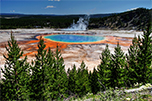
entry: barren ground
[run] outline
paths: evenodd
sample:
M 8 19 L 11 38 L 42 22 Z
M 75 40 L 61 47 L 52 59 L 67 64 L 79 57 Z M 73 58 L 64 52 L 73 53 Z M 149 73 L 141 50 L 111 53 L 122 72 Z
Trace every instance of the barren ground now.
M 131 43 L 134 36 L 142 35 L 144 33 L 131 30 L 130 31 L 122 30 L 115 31 L 111 30 L 98 30 L 78 31 L 56 31 L 53 29 L 12 29 L 8 30 L 0 30 L 0 68 L 4 68 L 5 59 L 3 58 L 3 54 L 6 55 L 7 53 L 5 49 L 5 45 L 7 45 L 7 41 L 11 40 L 10 39 L 10 32 L 12 31 L 15 38 L 18 42 L 19 46 L 23 51 L 24 52 L 24 56 L 27 55 L 29 61 L 33 60 L 36 53 L 38 40 L 36 40 L 35 36 L 40 35 L 52 34 L 53 33 L 62 34 L 66 33 L 67 34 L 75 34 L 79 33 L 84 34 L 88 33 L 89 34 L 103 36 L 106 38 L 104 41 L 94 44 L 63 44 L 65 43 L 60 44 L 61 46 L 61 50 L 62 56 L 64 59 L 65 69 L 72 68 L 73 65 L 75 64 L 78 69 L 80 65 L 83 60 L 90 71 L 91 70 L 92 71 L 94 67 L 96 68 L 100 63 L 100 59 L 101 53 L 104 49 L 107 43 L 109 46 L 109 50 L 110 48 L 111 53 L 114 53 L 114 49 L 118 41 L 120 43 L 121 47 L 125 54 L 127 54 L 127 50 L 129 47 Z M 47 48 L 51 47 L 52 51 L 54 51 L 57 44 L 57 43 L 46 40 L 45 43 Z M 2 78 L 2 73 L 1 76 Z M 1 73 L 1 69 L 0 71 Z

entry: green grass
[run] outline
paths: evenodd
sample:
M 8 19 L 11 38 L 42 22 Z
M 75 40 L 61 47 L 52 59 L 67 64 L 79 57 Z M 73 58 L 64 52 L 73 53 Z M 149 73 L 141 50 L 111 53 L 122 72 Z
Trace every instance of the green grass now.
M 71 98 L 66 100 L 71 101 L 152 101 L 152 89 L 150 90 L 142 89 L 144 90 L 134 92 L 132 93 L 127 93 L 123 90 L 126 90 L 123 88 L 119 89 L 115 89 L 115 90 L 111 88 L 103 92 L 98 92 L 97 94 L 89 93 L 84 96 L 80 98 L 73 97 L 69 97 Z

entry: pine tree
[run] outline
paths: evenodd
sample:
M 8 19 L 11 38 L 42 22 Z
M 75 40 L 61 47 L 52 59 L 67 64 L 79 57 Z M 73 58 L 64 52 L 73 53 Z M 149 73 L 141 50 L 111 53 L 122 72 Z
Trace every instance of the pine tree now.
M 76 66 L 74 65 L 72 70 L 69 69 L 68 72 L 69 77 L 68 80 L 68 90 L 72 93 L 77 95 L 80 96 L 80 97 L 89 92 L 91 92 L 91 89 L 89 80 L 89 76 L 88 71 L 83 61 L 82 62 L 80 67 L 77 71 L 76 68 Z
M 69 95 L 77 94 L 76 93 L 76 89 L 75 91 L 76 87 L 75 89 L 76 85 L 76 80 L 78 79 L 77 75 L 78 77 L 77 72 L 75 64 L 71 70 L 69 68 L 67 72 L 68 74 L 68 85 Z
M 128 50 L 129 55 L 127 56 L 128 62 L 128 68 L 129 72 L 128 73 L 128 77 L 132 84 L 135 83 L 140 82 L 138 83 L 144 82 L 142 83 L 150 82 L 151 76 L 150 77 L 151 71 L 151 67 L 150 67 L 152 63 L 151 64 L 152 58 L 151 59 L 152 55 L 152 37 L 150 36 L 151 32 L 151 26 L 149 23 L 149 27 L 148 25 L 146 32 L 145 30 L 144 33 L 142 40 L 139 35 L 137 40 L 136 36 L 132 41 L 132 44 Z
M 55 61 L 53 65 L 53 68 L 55 72 L 54 75 L 54 80 L 55 80 L 53 84 L 53 90 L 51 90 L 55 92 L 52 92 L 53 99 L 59 97 L 63 97 L 64 96 L 65 97 L 66 96 L 65 93 L 67 90 L 68 82 L 67 78 L 68 80 L 67 75 L 65 69 L 64 61 L 62 57 L 61 56 L 61 50 L 60 52 L 58 45 L 56 50 L 55 57 Z
M 150 78 L 149 83 L 151 83 L 152 85 L 152 67 L 151 65 L 150 72 Z
M 128 66 L 127 64 L 128 75 L 127 73 L 128 79 L 127 77 L 128 84 L 130 81 L 131 85 L 130 84 L 128 85 L 133 86 L 133 84 L 138 82 L 138 79 L 137 79 L 140 72 L 140 68 L 138 68 L 137 64 L 138 66 L 137 58 L 138 54 L 137 54 L 139 50 L 139 48 L 137 44 L 138 40 L 136 36 L 135 36 L 133 40 L 132 41 L 132 46 L 131 44 L 128 50 L 128 55 L 126 56 L 127 58 Z
M 76 86 L 77 84 L 76 88 L 77 87 L 76 89 L 78 94 L 81 96 L 87 94 L 89 92 L 91 92 L 90 82 L 89 81 L 89 77 L 88 70 L 83 60 L 82 62 L 79 69 L 78 70 L 78 74 L 77 72 L 78 77 L 78 81 L 76 81 Z
M 140 72 L 138 76 L 138 80 L 139 84 L 141 82 L 145 83 L 150 82 L 150 69 L 151 69 L 150 67 L 152 63 L 152 57 L 151 59 L 152 55 L 152 36 L 150 36 L 152 31 L 151 27 L 151 23 L 149 23 L 147 27 L 146 31 L 144 31 L 143 38 L 140 38 L 140 35 L 138 38 L 138 42 L 137 42 L 139 49 L 137 55 L 138 53 L 137 59 L 138 65 L 138 69 L 139 67 L 141 71 Z
M 111 75 L 109 82 L 112 84 L 110 84 L 112 88 L 119 87 L 125 86 L 124 85 L 124 80 L 125 82 L 127 77 L 126 74 L 127 74 L 126 71 L 126 59 L 122 50 L 121 51 L 121 46 L 120 48 L 119 44 L 118 42 L 117 47 L 115 47 L 114 54 L 112 54 L 112 56 L 111 60 L 112 60 L 110 64 L 111 69 L 110 67 Z
M 1 97 L 2 95 L 2 100 L 20 100 L 25 98 L 24 94 L 25 94 L 26 89 L 26 85 L 28 80 L 27 70 L 28 68 L 28 64 L 26 62 L 27 57 L 26 57 L 23 59 L 20 58 L 23 56 L 23 50 L 22 52 L 18 45 L 16 39 L 15 41 L 13 34 L 12 36 L 12 31 L 11 34 L 11 39 L 12 40 L 8 41 L 8 48 L 6 45 L 6 49 L 8 53 L 7 55 L 4 55 L 4 57 L 6 60 L 4 69 L 2 69 L 2 73 L 5 74 L 2 76 L 4 76 L 2 88 L 1 93 L 2 93 Z
M 109 83 L 110 78 L 109 78 L 111 74 L 110 67 L 111 59 L 111 55 L 110 51 L 108 47 L 108 46 L 107 44 L 105 49 L 101 54 L 101 58 L 100 56 L 101 62 L 97 69 L 98 69 L 98 76 L 100 81 L 103 85 L 102 84 L 101 86 L 102 90 L 106 90 L 105 89 L 103 86 L 104 84 L 105 87 L 110 87 L 110 81 Z
M 36 56 L 36 60 L 32 62 L 31 70 L 32 72 L 29 87 L 31 93 L 30 96 L 31 100 L 39 100 L 56 99 L 62 96 L 66 92 L 67 88 L 67 76 L 64 67 L 64 61 L 62 57 L 61 56 L 58 46 L 57 47 L 55 54 L 52 52 L 50 48 L 47 50 L 45 50 L 45 47 L 44 40 L 40 38 L 40 40 L 38 44 L 38 54 L 34 55 Z
M 52 94 L 53 90 L 52 87 L 53 89 L 53 83 L 55 82 L 54 78 L 55 79 L 54 77 L 55 73 L 54 65 L 55 61 L 55 58 L 53 53 L 50 48 L 49 48 L 46 58 L 46 63 L 44 64 L 48 64 L 47 65 L 44 71 L 46 72 L 44 72 L 45 76 L 44 83 L 44 87 L 45 91 L 43 95 L 45 96 L 45 99 L 53 99 L 53 92 Z
M 38 54 L 34 55 L 36 56 L 36 60 L 32 63 L 31 69 L 32 73 L 31 77 L 30 81 L 31 79 L 29 86 L 31 87 L 29 88 L 31 93 L 30 98 L 34 100 L 43 100 L 44 98 L 43 94 L 44 92 L 44 81 L 45 77 L 44 72 L 46 71 L 44 71 L 46 67 L 46 50 L 43 49 L 45 48 L 44 39 L 43 41 L 40 37 L 40 40 L 38 44 Z
M 98 81 L 98 77 L 97 73 L 98 73 L 96 69 L 94 67 L 93 73 L 90 72 L 89 75 L 90 84 L 91 90 L 92 93 L 95 94 L 99 91 L 100 91 L 100 85 Z

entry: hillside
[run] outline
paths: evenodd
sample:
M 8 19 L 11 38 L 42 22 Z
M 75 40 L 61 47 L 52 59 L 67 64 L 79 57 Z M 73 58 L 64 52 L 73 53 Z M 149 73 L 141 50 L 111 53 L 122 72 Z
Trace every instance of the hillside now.
M 142 30 L 152 18 L 151 16 L 152 14 L 152 9 L 138 8 L 138 9 L 121 13 L 117 13 L 101 14 L 96 14 L 90 15 L 89 29 L 114 29 L 114 30 L 118 29 L 122 29 L 131 30 L 131 29 L 138 30 Z M 0 18 L 1 23 L 0 25 L 0 29 L 5 29 L 24 28 L 41 28 L 45 27 L 52 28 L 66 28 L 70 26 L 73 22 L 74 19 L 76 21 L 80 18 L 78 17 L 83 17 L 86 15 L 33 15 L 17 14 L 13 14 L 1 13 Z
M 147 26 L 148 22 L 151 21 L 152 17 L 151 14 L 152 16 L 152 9 L 148 10 L 150 9 L 141 8 L 137 8 L 139 9 L 134 10 L 121 13 L 117 14 L 114 14 L 110 16 L 102 18 L 91 19 L 90 23 L 89 28 L 93 28 L 108 29 L 125 29 L 130 30 L 132 29 L 137 30 L 141 30 Z

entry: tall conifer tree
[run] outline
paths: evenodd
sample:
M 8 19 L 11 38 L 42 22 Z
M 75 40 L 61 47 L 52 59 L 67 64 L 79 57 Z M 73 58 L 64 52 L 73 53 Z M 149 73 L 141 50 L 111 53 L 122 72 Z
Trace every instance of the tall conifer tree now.
M 127 73 L 128 76 L 127 81 L 131 83 L 131 85 L 130 85 L 131 87 L 134 83 L 138 82 L 138 78 L 137 80 L 140 71 L 140 67 L 139 69 L 137 65 L 138 65 L 137 59 L 139 48 L 137 44 L 138 40 L 136 36 L 135 36 L 133 40 L 132 41 L 132 46 L 131 44 L 128 50 L 128 55 L 126 56 L 127 58 L 128 66 L 127 64 L 128 75 Z
M 40 37 L 40 40 L 38 44 L 38 51 L 37 49 L 38 54 L 34 55 L 36 56 L 36 60 L 32 63 L 31 69 L 32 73 L 31 77 L 30 86 L 32 88 L 29 88 L 31 93 L 30 97 L 32 98 L 30 99 L 37 100 L 35 99 L 39 100 L 43 100 L 44 98 L 43 94 L 44 92 L 44 81 L 45 77 L 44 72 L 46 71 L 44 71 L 46 67 L 46 50 L 43 49 L 45 48 L 44 39 L 43 41 Z
M 73 93 L 79 95 L 77 96 L 82 96 L 87 93 L 92 91 L 91 90 L 89 79 L 89 76 L 88 71 L 86 67 L 84 62 L 82 61 L 80 68 L 79 67 L 77 71 L 76 68 L 76 66 L 74 65 L 72 70 L 69 69 L 68 72 L 69 77 L 68 82 L 69 87 L 68 85 L 69 92 L 70 91 Z
M 137 40 L 136 36 L 132 41 L 132 44 L 128 50 L 128 54 L 129 53 L 127 56 L 128 66 L 129 73 L 128 71 L 128 78 L 132 84 L 137 82 L 142 83 L 140 82 L 145 83 L 150 82 L 151 78 L 151 73 L 152 57 L 151 59 L 152 55 L 152 36 L 150 36 L 151 32 L 152 32 L 151 27 L 151 23 L 149 23 L 146 30 L 144 32 L 143 37 L 142 39 L 139 35 Z
M 44 71 L 46 72 L 44 72 L 45 76 L 44 81 L 44 87 L 45 91 L 43 95 L 45 96 L 45 99 L 53 99 L 53 95 L 54 96 L 52 92 L 54 92 L 52 88 L 53 88 L 53 84 L 55 80 L 54 81 L 55 77 L 54 79 L 55 69 L 52 67 L 54 67 L 55 59 L 54 55 L 50 48 L 49 48 L 46 58 L 46 63 L 45 61 L 46 67 Z
M 56 99 L 64 94 L 67 89 L 67 76 L 64 68 L 64 64 L 63 58 L 62 58 L 59 50 L 57 46 L 57 48 L 55 54 L 49 49 L 48 51 L 43 49 L 45 49 L 45 47 L 44 40 L 40 38 L 40 41 L 38 45 L 38 54 L 36 54 L 36 59 L 33 63 L 33 66 L 31 66 L 32 73 L 31 77 L 31 81 L 30 86 L 32 88 L 29 88 L 31 92 L 31 96 L 30 96 L 32 100 L 36 100 Z
M 91 92 L 90 82 L 89 81 L 89 77 L 88 70 L 83 60 L 82 62 L 79 69 L 78 70 L 78 75 L 77 73 L 78 77 L 78 81 L 76 82 L 77 86 L 77 88 L 76 88 L 79 93 L 79 95 L 83 95 L 89 93 L 87 92 Z
M 18 45 L 16 39 L 15 41 L 13 34 L 12 36 L 12 31 L 11 34 L 11 39 L 12 40 L 8 41 L 8 48 L 6 45 L 6 49 L 8 53 L 7 55 L 4 55 L 5 60 L 6 59 L 4 67 L 4 69 L 2 69 L 2 73 L 4 74 L 4 79 L 2 79 L 3 83 L 1 92 L 2 100 L 20 100 L 25 98 L 24 94 L 26 90 L 26 86 L 28 78 L 27 74 L 28 64 L 26 62 L 27 57 L 26 57 L 23 59 L 20 58 L 23 56 L 23 50 L 22 52 Z
M 55 55 L 55 62 L 53 63 L 54 79 L 55 81 L 53 83 L 53 90 L 51 91 L 54 91 L 53 95 L 54 93 L 53 98 L 55 98 L 65 96 L 67 96 L 63 94 L 67 91 L 68 82 L 67 77 L 67 75 L 65 69 L 64 61 L 61 55 L 61 51 L 60 51 L 58 46 L 57 45 L 56 51 L 54 57 Z
M 90 84 L 91 90 L 92 93 L 95 94 L 99 91 L 100 91 L 100 85 L 98 81 L 98 73 L 96 69 L 94 67 L 93 73 L 90 72 L 89 75 Z
M 77 72 L 75 64 L 71 70 L 69 68 L 67 72 L 68 74 L 68 86 L 69 94 L 71 95 L 76 94 L 76 89 L 75 91 L 76 87 L 76 82 L 78 78 L 77 75 L 78 77 Z
M 138 65 L 137 65 L 139 69 L 140 67 L 140 72 L 138 76 L 138 80 L 139 84 L 141 82 L 145 83 L 150 82 L 150 75 L 151 71 L 149 70 L 152 68 L 150 68 L 152 64 L 152 57 L 151 59 L 152 55 L 152 38 L 151 34 L 152 32 L 151 25 L 151 21 L 148 25 L 146 30 L 144 31 L 143 38 L 140 38 L 140 35 L 138 38 L 138 43 L 137 43 L 139 48 L 138 52 L 137 55 L 138 53 L 137 59 Z
M 109 83 L 111 72 L 110 70 L 111 66 L 110 68 L 111 64 L 110 66 L 111 60 L 111 55 L 110 51 L 108 47 L 108 46 L 107 44 L 105 49 L 101 54 L 101 58 L 100 56 L 101 62 L 97 69 L 98 69 L 98 76 L 100 81 L 103 85 L 102 84 L 101 86 L 102 90 L 106 90 L 105 89 L 103 86 L 104 84 L 105 87 L 110 87 L 110 81 Z
M 125 72 L 127 72 L 126 69 L 125 70 L 127 64 L 126 63 L 126 59 L 124 55 L 123 51 L 122 51 L 120 46 L 118 42 L 117 47 L 115 47 L 114 54 L 112 54 L 112 56 L 111 60 L 112 60 L 110 64 L 111 69 L 110 67 L 111 75 L 110 80 L 109 80 L 111 84 L 111 87 L 115 88 L 116 87 L 120 87 L 124 86 L 124 80 L 125 82 L 127 77 L 126 76 L 127 73 Z

